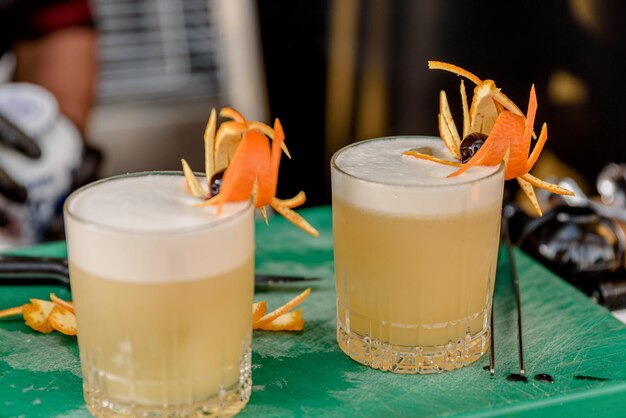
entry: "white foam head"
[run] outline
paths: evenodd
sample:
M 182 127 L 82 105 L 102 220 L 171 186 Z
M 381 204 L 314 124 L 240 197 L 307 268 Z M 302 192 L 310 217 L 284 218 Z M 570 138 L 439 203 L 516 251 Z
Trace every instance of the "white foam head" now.
M 462 174 L 451 178 L 446 177 L 458 168 L 402 155 L 404 151 L 428 146 L 436 157 L 452 161 L 454 160 L 441 139 L 432 137 L 387 137 L 358 142 L 339 150 L 332 159 L 331 169 L 333 199 L 340 199 L 352 205 L 368 210 L 398 215 L 434 215 L 461 212 L 501 202 L 504 180 L 502 167 L 473 167 Z
M 166 282 L 199 279 L 231 270 L 254 256 L 254 239 L 253 208 L 250 202 L 226 204 L 219 215 L 215 206 L 198 208 L 192 205 L 198 201 L 189 196 L 185 190 L 184 177 L 178 173 L 141 173 L 108 179 L 83 188 L 68 197 L 65 208 L 65 218 L 69 261 L 83 270 L 96 275 L 117 280 L 147 282 Z

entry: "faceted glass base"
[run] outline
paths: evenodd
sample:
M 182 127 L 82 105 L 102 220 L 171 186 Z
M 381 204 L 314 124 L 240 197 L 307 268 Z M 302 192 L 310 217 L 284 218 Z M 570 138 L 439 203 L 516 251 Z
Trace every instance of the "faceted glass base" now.
M 248 402 L 251 394 L 251 354 L 249 350 L 240 361 L 240 378 L 239 382 L 229 387 L 224 387 L 216 394 L 200 401 L 172 405 L 168 404 L 156 405 L 143 405 L 139 403 L 122 402 L 107 397 L 103 390 L 84 384 L 84 396 L 89 412 L 96 417 L 148 417 L 152 418 L 159 417 L 227 417 L 234 416 L 244 408 Z
M 478 360 L 489 349 L 490 331 L 488 327 L 473 335 L 468 334 L 468 338 L 458 341 L 449 341 L 446 345 L 432 346 L 423 346 L 411 347 L 394 345 L 346 330 L 339 320 L 337 330 L 337 337 L 338 343 L 343 352 L 357 362 L 373 368 L 400 374 L 431 374 L 458 369 L 466 366 Z

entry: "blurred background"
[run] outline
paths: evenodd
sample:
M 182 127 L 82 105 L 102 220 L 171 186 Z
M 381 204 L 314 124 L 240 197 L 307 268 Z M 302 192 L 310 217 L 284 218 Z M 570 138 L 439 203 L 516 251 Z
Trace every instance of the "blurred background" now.
M 539 97 L 538 124 L 547 120 L 549 128 L 550 169 L 576 176 L 588 191 L 605 163 L 626 161 L 624 129 L 624 76 L 626 68 L 626 32 L 622 24 L 626 16 L 626 5 L 619 1 L 569 0 L 545 2 L 504 3 L 499 1 L 329 0 L 92 0 L 98 38 L 99 65 L 97 94 L 87 136 L 105 152 L 102 175 L 147 169 L 176 169 L 182 156 L 195 167 L 202 168 L 202 132 L 211 107 L 234 106 L 249 117 L 269 121 L 278 116 L 283 122 L 294 161 L 283 161 L 278 195 L 288 197 L 302 189 L 307 192 L 309 206 L 330 203 L 328 160 L 337 149 L 354 141 L 375 136 L 410 134 L 437 135 L 438 90 L 447 90 L 456 116 L 460 118 L 457 76 L 426 69 L 429 58 L 455 63 L 484 78 L 493 78 L 506 94 L 524 109 L 531 84 L 535 83 Z
M 626 161 L 625 115 L 626 33 L 622 23 L 626 17 L 626 3 L 615 0 L 565 0 L 524 2 L 428 0 L 134 0 L 48 0 L 42 3 L 87 3 L 92 23 L 78 23 L 95 31 L 94 89 L 81 131 L 85 141 L 103 153 L 97 175 L 102 177 L 131 171 L 180 168 L 180 159 L 185 157 L 196 170 L 203 169 L 203 132 L 211 107 L 233 106 L 249 118 L 268 122 L 279 116 L 284 126 L 293 160 L 283 159 L 277 196 L 287 198 L 304 189 L 310 205 L 330 204 L 329 160 L 335 151 L 351 142 L 377 136 L 413 134 L 437 135 L 438 91 L 447 90 L 458 125 L 461 115 L 457 76 L 427 69 L 427 60 L 447 61 L 466 68 L 482 78 L 494 79 L 507 95 L 525 110 L 531 84 L 535 84 L 539 98 L 538 124 L 548 121 L 549 141 L 538 175 L 565 173 L 579 180 L 586 191 L 593 192 L 596 176 L 605 163 Z M 79 55 L 75 64 L 67 60 L 65 74 L 78 73 L 84 65 Z M 73 11 L 57 11 L 57 20 L 70 22 Z M 32 81 L 22 73 L 21 80 Z

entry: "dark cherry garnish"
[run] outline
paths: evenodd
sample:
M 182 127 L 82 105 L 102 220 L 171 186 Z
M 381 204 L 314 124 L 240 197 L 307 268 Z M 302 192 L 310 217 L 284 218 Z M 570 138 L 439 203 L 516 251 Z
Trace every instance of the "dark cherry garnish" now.
M 466 136 L 462 141 L 460 145 L 461 161 L 464 164 L 468 162 L 478 151 L 482 146 L 487 138 L 487 135 L 478 132 L 474 132 Z
M 223 179 L 224 174 L 224 170 L 217 172 L 212 176 L 210 180 L 209 186 L 210 196 L 214 196 L 220 193 L 220 191 Z

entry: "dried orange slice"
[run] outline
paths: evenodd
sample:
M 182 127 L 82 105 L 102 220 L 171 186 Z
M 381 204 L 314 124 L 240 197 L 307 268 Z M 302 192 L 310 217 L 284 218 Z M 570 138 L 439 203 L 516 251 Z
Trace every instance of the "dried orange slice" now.
M 308 288 L 297 296 L 292 299 L 282 306 L 278 308 L 270 313 L 266 314 L 260 319 L 253 324 L 255 329 L 259 329 L 263 327 L 273 321 L 280 316 L 288 312 L 292 309 L 300 304 L 309 296 L 312 289 Z
M 288 312 L 281 315 L 272 321 L 262 326 L 259 326 L 257 329 L 269 331 L 299 331 L 303 330 L 304 325 L 304 321 L 302 317 L 302 313 L 300 309 L 292 312 Z
M 77 335 L 76 319 L 74 314 L 68 310 L 58 305 L 56 305 L 51 311 L 48 320 L 51 326 L 58 331 L 66 335 Z

